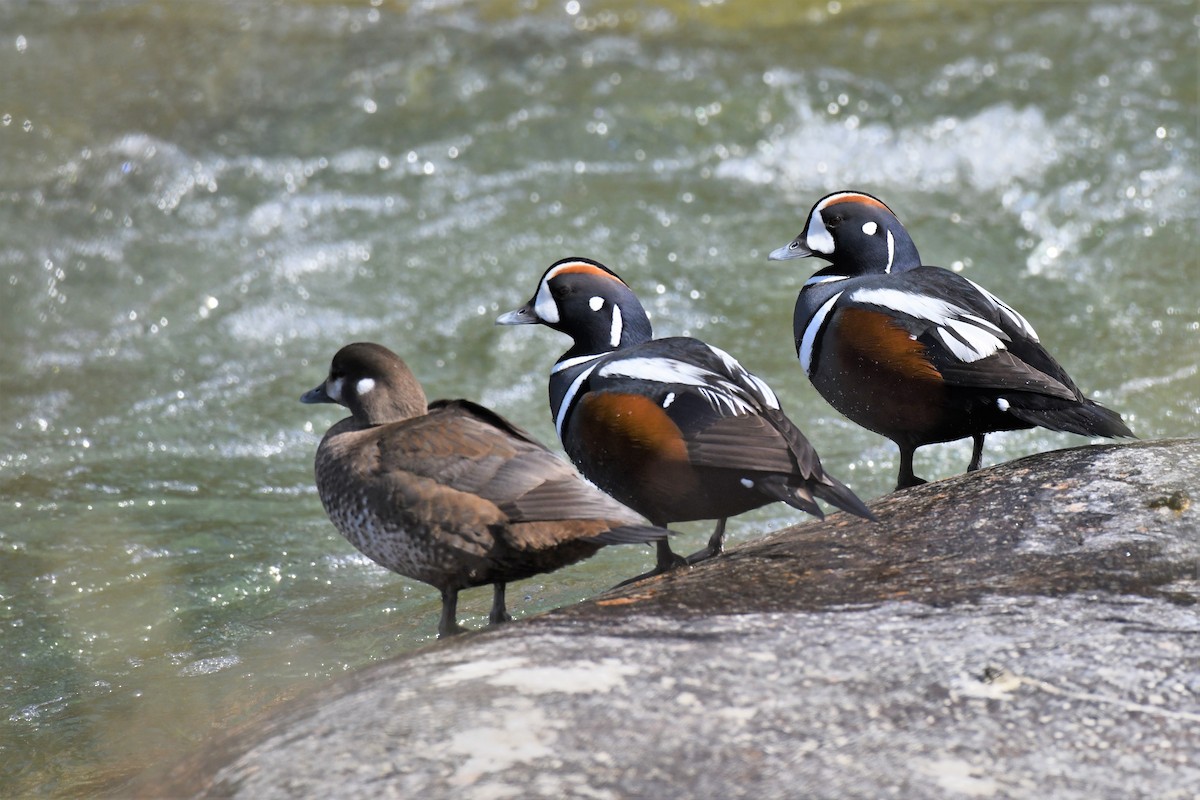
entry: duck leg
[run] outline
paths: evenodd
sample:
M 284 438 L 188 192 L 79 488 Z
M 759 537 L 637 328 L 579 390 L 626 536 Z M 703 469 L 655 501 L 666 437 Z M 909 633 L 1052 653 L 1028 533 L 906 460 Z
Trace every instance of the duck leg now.
M 654 572 L 649 574 L 658 574 L 687 565 L 688 561 L 683 557 L 673 552 L 667 540 L 663 539 L 656 542 L 657 552 L 656 566 Z
M 900 449 L 900 469 L 896 488 L 897 490 L 919 485 L 927 482 L 915 475 L 913 468 L 913 460 L 916 448 L 897 443 Z
M 489 625 L 497 625 L 513 621 L 511 617 L 506 610 L 505 596 L 506 584 L 503 582 L 496 582 L 493 586 L 493 604 L 489 616 Z
M 968 472 L 974 471 L 980 468 L 982 459 L 985 434 L 981 433 L 972 435 L 973 443 L 973 448 L 971 460 L 967 468 Z
M 443 638 L 465 632 L 466 629 L 458 625 L 456 616 L 458 589 L 445 588 L 441 590 L 442 604 L 442 610 L 438 628 L 438 637 Z

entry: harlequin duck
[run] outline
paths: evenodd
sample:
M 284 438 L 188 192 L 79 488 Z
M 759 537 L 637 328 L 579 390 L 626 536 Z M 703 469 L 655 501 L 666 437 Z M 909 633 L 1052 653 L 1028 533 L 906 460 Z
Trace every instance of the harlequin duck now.
M 586 477 L 660 527 L 672 522 L 715 518 L 719 521 L 706 549 L 681 560 L 665 540 L 660 540 L 656 572 L 717 555 L 722 551 L 726 518 L 779 500 L 823 518 L 814 496 L 861 517 L 873 518 L 865 504 L 841 483 L 824 471 L 814 449 L 782 410 L 773 390 L 724 351 L 692 338 L 653 339 L 650 321 L 636 295 L 620 277 L 597 261 L 569 257 L 552 265 L 543 275 L 533 298 L 525 305 L 496 319 L 499 325 L 542 324 L 571 336 L 574 344 L 551 369 L 549 388 L 552 418 L 566 452 Z
M 913 241 L 890 208 L 870 194 L 840 190 L 815 204 L 799 237 L 769 254 L 770 261 L 816 256 L 832 262 L 805 281 L 794 312 L 794 337 L 800 362 L 815 387 L 830 404 L 853 421 L 896 442 L 901 452 L 897 489 L 924 483 L 913 471 L 913 451 L 922 445 L 972 437 L 974 446 L 968 472 L 980 467 L 985 434 L 990 432 L 1041 427 L 1091 436 L 1133 437 L 1119 415 L 1087 398 L 1040 342 L 1035 330 L 1020 313 L 974 282 L 942 267 L 923 266 Z
M 587 558 L 605 544 L 662 541 L 667 534 L 585 482 L 572 467 L 519 428 L 488 409 L 466 400 L 439 400 L 427 405 L 423 390 L 405 363 L 395 353 L 376 343 L 354 343 L 336 352 L 326 381 L 300 397 L 304 403 L 338 403 L 353 414 L 332 426 L 319 444 L 315 464 L 316 483 L 324 507 L 335 526 L 359 550 L 381 566 L 438 588 L 442 597 L 439 637 L 463 631 L 456 621 L 457 594 L 461 589 L 493 583 L 495 596 L 488 621 L 493 624 L 509 621 L 504 598 L 506 583 L 550 571 Z

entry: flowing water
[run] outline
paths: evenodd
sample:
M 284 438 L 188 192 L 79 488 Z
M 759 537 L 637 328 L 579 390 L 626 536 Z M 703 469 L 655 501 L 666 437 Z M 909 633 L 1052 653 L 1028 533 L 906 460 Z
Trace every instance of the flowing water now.
M 320 380 L 337 346 L 374 339 L 401 352 L 433 396 L 475 397 L 553 442 L 545 394 L 547 371 L 567 341 L 547 329 L 495 329 L 493 318 L 527 299 L 546 265 L 565 255 L 595 256 L 619 271 L 644 298 L 660 335 L 692 333 L 728 350 L 772 384 L 834 472 L 870 499 L 890 490 L 898 464 L 894 446 L 838 417 L 811 389 L 796 362 L 790 334 L 793 298 L 816 262 L 766 263 L 766 253 L 794 237 L 810 204 L 830 190 L 855 187 L 881 195 L 907 223 L 927 262 L 956 268 L 1021 309 L 1087 393 L 1121 411 L 1141 438 L 1195 435 L 1200 407 L 1200 274 L 1197 11 L 1195 3 L 853 2 L 454 2 L 17 2 L 0 5 L 0 202 L 0 795 L 79 796 L 112 787 L 338 674 L 429 642 L 436 623 L 437 593 L 372 566 L 333 531 L 312 488 L 311 456 L 338 409 L 299 405 L 298 396 Z M 586 564 L 512 587 L 512 611 L 523 616 L 590 596 L 652 563 L 648 548 L 612 548 Z M 987 464 L 1086 440 L 1035 430 L 989 437 Z M 798 511 L 776 505 L 731 523 L 733 543 L 803 519 Z M 934 478 L 962 470 L 970 449 L 963 443 L 923 449 L 917 471 Z M 463 622 L 481 625 L 491 594 L 481 589 L 463 595 Z M 693 524 L 683 550 L 701 544 L 708 525 Z

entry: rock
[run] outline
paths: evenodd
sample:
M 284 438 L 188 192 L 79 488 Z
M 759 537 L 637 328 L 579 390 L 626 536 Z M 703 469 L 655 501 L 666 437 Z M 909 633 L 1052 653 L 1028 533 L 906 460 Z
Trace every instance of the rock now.
M 462 637 L 368 668 L 302 701 L 249 734 L 227 742 L 143 786 L 146 794 L 282 798 L 319 796 L 501 798 L 755 797 L 1115 797 L 1197 798 L 1200 793 L 1200 512 L 1194 504 L 1200 484 L 1200 439 L 1077 448 L 1037 456 L 897 493 L 872 503 L 878 525 L 839 514 L 770 535 L 692 570 L 639 583 L 590 601 L 492 631 Z

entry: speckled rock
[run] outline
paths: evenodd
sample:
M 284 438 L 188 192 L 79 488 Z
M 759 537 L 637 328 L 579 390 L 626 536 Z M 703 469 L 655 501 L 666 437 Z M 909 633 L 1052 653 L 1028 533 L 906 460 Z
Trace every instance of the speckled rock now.
M 837 515 L 753 541 L 711 564 L 639 584 L 499 630 L 464 636 L 362 671 L 294 705 L 249 733 L 143 784 L 142 793 L 259 798 L 307 796 L 504 798 L 813 797 L 1199 798 L 1200 789 L 1200 512 L 1194 504 L 1200 482 L 1200 439 L 1080 448 L 1037 456 L 895 494 L 871 504 L 881 520 L 876 525 Z

